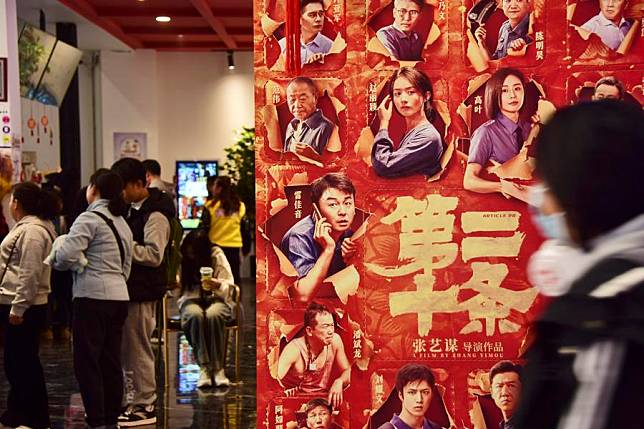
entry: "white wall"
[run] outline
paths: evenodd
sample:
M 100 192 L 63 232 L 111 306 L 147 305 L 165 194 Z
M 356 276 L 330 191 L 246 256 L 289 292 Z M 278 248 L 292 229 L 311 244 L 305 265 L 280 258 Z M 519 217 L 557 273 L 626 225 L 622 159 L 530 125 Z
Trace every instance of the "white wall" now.
M 100 60 L 101 110 L 102 142 L 103 166 L 109 167 L 114 160 L 113 132 L 147 132 L 147 157 L 154 157 L 158 156 L 158 126 L 156 58 L 156 52 L 149 50 L 125 52 L 102 51 Z
M 235 53 L 236 70 L 228 71 L 226 53 L 181 53 L 145 51 L 136 51 L 129 53 L 101 51 L 101 114 L 103 146 L 103 165 L 108 166 L 114 161 L 112 133 L 120 131 L 144 132 L 148 134 L 148 157 L 157 159 L 161 163 L 163 179 L 170 181 L 174 172 L 174 162 L 179 159 L 217 159 L 223 162 L 225 155 L 224 148 L 235 142 L 235 131 L 243 126 L 254 126 L 253 73 L 252 52 Z

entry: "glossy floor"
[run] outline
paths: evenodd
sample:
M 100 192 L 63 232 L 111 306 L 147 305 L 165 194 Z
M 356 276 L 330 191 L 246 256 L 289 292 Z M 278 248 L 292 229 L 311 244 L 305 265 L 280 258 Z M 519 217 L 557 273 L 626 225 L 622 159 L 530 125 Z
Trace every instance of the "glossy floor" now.
M 157 383 L 159 394 L 156 428 L 243 429 L 256 429 L 256 410 L 255 391 L 256 387 L 255 318 L 254 293 L 246 293 L 243 297 L 246 316 L 243 328 L 242 356 L 240 376 L 243 382 L 225 389 L 196 389 L 195 385 L 199 374 L 198 369 L 192 362 L 191 356 L 187 343 L 178 332 L 171 332 L 169 343 L 169 387 L 165 389 L 164 370 L 160 359 L 157 374 Z M 43 341 L 41 348 L 41 359 L 45 372 L 48 391 L 52 429 L 84 429 L 82 405 L 73 373 L 70 342 Z M 0 368 L 0 410 L 4 410 L 8 388 L 3 368 Z M 232 363 L 233 359 L 229 358 L 226 374 L 233 380 L 235 372 Z M 244 290 L 252 290 L 253 284 L 244 285 Z M 141 428 L 155 428 L 153 424 Z

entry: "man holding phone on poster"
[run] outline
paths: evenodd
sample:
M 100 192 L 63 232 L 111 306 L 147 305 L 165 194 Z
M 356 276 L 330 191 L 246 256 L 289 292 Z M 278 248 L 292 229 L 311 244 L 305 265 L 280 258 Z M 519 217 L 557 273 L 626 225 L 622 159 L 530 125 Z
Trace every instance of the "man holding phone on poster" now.
M 281 241 L 280 248 L 298 272 L 299 278 L 292 289 L 293 297 L 302 302 L 309 302 L 316 294 L 324 279 L 338 272 L 346 267 L 346 263 L 355 253 L 357 244 L 350 238 L 353 234 L 351 226 L 355 217 L 355 189 L 349 178 L 341 173 L 330 173 L 312 182 L 311 187 L 311 194 L 313 213 L 301 220 L 288 230 Z

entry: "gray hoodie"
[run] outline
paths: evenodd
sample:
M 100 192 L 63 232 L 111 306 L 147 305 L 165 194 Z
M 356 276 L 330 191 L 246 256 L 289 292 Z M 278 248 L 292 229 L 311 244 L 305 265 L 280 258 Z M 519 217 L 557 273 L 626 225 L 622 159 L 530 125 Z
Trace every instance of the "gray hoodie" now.
M 0 304 L 11 305 L 11 314 L 22 317 L 25 311 L 32 305 L 46 304 L 50 290 L 50 268 L 42 262 L 51 250 L 53 239 L 57 236 L 52 221 L 46 221 L 34 216 L 30 215 L 22 218 L 12 229 L 0 245 L 0 278 L 2 278 L 0 285 Z

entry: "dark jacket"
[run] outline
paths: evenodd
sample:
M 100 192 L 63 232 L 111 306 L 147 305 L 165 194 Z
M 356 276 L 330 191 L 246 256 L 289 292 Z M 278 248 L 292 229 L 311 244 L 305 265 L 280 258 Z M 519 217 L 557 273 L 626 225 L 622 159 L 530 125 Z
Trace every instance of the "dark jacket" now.
M 528 362 L 525 369 L 520 407 L 513 416 L 513 422 L 516 429 L 557 428 L 564 417 L 584 415 L 592 412 L 591 420 L 600 428 L 642 428 L 640 408 L 644 401 L 644 364 L 644 282 L 641 278 L 627 288 L 611 295 L 610 287 L 607 294 L 606 284 L 627 272 L 632 274 L 639 264 L 628 260 L 611 258 L 602 260 L 575 282 L 567 294 L 555 299 L 535 325 L 535 340 L 526 357 Z M 618 359 L 609 358 L 606 362 L 596 359 L 591 379 L 599 382 L 593 385 L 580 379 L 575 361 L 592 352 L 597 344 L 604 344 L 603 353 L 615 351 Z M 600 393 L 598 406 L 579 414 L 575 412 L 574 401 L 577 396 L 588 391 L 589 385 Z M 606 413 L 597 412 L 604 407 L 608 407 Z
M 154 301 L 162 298 L 165 293 L 167 286 L 165 263 L 161 262 L 161 265 L 155 267 L 141 264 L 133 260 L 130 276 L 127 282 L 130 300 L 135 302 Z M 173 201 L 167 194 L 162 192 L 155 188 L 148 188 L 149 196 L 144 202 L 139 210 L 131 208 L 126 220 L 132 231 L 134 242 L 140 245 L 144 245 L 144 230 L 150 216 L 154 212 L 159 212 L 169 219 L 175 216 L 175 209 Z

